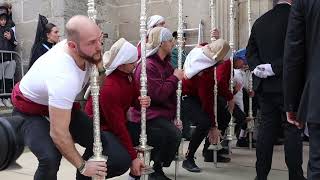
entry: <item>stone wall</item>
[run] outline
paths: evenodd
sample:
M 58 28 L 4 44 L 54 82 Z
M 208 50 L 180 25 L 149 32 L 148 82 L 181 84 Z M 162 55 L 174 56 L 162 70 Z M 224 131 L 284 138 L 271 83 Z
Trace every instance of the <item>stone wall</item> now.
M 64 23 L 72 16 L 78 14 L 87 15 L 87 0 L 4 0 L 13 3 L 13 17 L 16 24 L 17 32 L 17 36 L 19 43 L 18 50 L 22 57 L 24 64 L 28 64 L 31 47 L 33 43 L 36 30 L 37 22 L 39 13 L 47 17 L 49 21 L 54 23 L 59 27 L 62 37 L 64 36 Z M 98 23 L 104 32 L 108 34 L 108 38 L 104 42 L 104 50 L 109 49 L 112 43 L 121 36 L 136 44 L 139 40 L 139 34 L 140 0 L 96 0 L 98 15 Z M 202 19 L 204 30 L 204 41 L 209 41 L 210 22 L 209 9 L 209 0 L 184 0 L 184 20 L 188 28 L 193 28 L 197 27 Z M 177 29 L 178 13 L 178 0 L 147 0 L 147 15 L 159 14 L 165 17 L 167 27 L 173 31 Z M 236 16 L 235 31 L 236 35 L 235 42 L 235 48 L 246 46 L 248 35 L 247 4 L 247 0 L 235 0 L 235 8 Z M 220 29 L 222 38 L 229 40 L 229 0 L 216 0 L 216 26 Z M 252 13 L 253 21 L 272 7 L 273 0 L 252 0 Z M 197 43 L 197 33 L 187 33 L 188 43 Z
M 99 0 L 95 2 L 97 2 L 97 6 L 96 7 L 98 12 L 97 21 L 99 25 L 105 34 L 108 34 L 108 38 L 104 39 L 104 51 L 109 50 L 111 46 L 119 37 L 119 22 L 118 9 L 118 5 L 115 0 Z
M 237 26 L 236 28 L 238 31 L 237 35 L 236 33 L 238 46 L 239 47 L 241 48 L 246 47 L 248 39 L 249 34 L 248 27 L 248 13 L 247 4 L 248 6 L 247 0 L 239 0 L 238 5 L 237 18 L 238 16 L 237 22 Z M 275 0 L 251 0 L 252 21 L 251 24 L 252 26 L 255 21 L 258 18 L 273 7 L 273 1 Z
M 37 24 L 38 18 L 38 14 L 41 14 L 47 17 L 49 21 L 55 24 L 59 27 L 62 35 L 63 33 L 65 20 L 64 17 L 64 0 L 5 0 L 8 2 L 12 3 L 13 7 L 13 19 L 16 24 L 16 34 L 19 44 L 17 48 L 18 53 L 20 54 L 24 65 L 27 66 L 29 59 L 31 48 L 34 41 Z
M 119 36 L 124 37 L 135 43 L 139 41 L 139 24 L 140 4 L 140 0 L 115 0 L 118 6 L 119 26 Z M 203 22 L 204 32 L 204 41 L 209 41 L 210 39 L 209 35 L 210 27 L 209 0 L 201 0 L 197 1 L 191 0 L 183 0 L 184 5 L 183 9 L 184 13 L 184 20 L 187 24 L 187 28 L 197 28 L 201 20 Z M 147 0 L 148 5 L 147 12 L 148 16 L 155 14 L 163 15 L 166 19 L 166 26 L 173 31 L 177 29 L 178 24 L 178 0 Z M 235 48 L 244 47 L 246 46 L 248 37 L 247 0 L 236 0 L 234 4 L 235 6 L 235 31 L 236 35 L 235 40 Z M 229 40 L 229 0 L 216 0 L 216 26 L 220 29 L 222 38 Z M 273 0 L 252 0 L 252 23 L 259 17 L 268 10 L 272 8 Z M 188 43 L 194 44 L 198 41 L 197 33 L 188 33 L 187 35 Z

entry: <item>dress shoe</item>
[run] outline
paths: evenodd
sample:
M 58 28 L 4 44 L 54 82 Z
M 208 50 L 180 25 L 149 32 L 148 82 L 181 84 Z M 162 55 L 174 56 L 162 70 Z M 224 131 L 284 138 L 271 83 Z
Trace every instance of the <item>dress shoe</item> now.
M 201 172 L 201 170 L 195 163 L 194 158 L 187 158 L 187 159 L 183 161 L 182 166 L 183 168 L 191 172 L 195 172 L 197 173 Z

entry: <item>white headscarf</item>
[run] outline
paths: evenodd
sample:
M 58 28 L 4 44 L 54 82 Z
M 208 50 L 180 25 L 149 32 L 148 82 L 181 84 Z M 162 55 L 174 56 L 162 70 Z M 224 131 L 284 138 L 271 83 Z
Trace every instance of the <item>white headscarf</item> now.
M 162 42 L 172 40 L 173 38 L 171 31 L 169 29 L 162 27 L 154 27 L 150 32 L 147 44 L 146 45 L 146 57 L 148 57 L 158 52 L 159 49 Z
M 229 53 L 230 47 L 226 41 L 221 39 L 215 41 L 214 42 L 202 47 L 197 47 L 190 51 L 190 52 L 186 58 L 184 66 L 184 72 L 187 78 L 190 79 L 197 74 L 203 70 L 213 66 L 218 63 L 218 62 L 230 57 Z
M 123 38 L 122 38 L 117 41 L 117 42 L 113 44 L 109 51 L 105 52 L 103 56 L 103 64 L 106 71 L 105 73 L 107 77 L 109 75 L 121 65 L 125 64 L 129 64 L 134 62 L 137 61 L 138 57 L 138 53 L 136 47 L 127 41 Z
M 165 18 L 159 15 L 154 15 L 150 17 L 149 18 L 147 24 L 147 35 L 150 33 L 151 29 L 158 25 L 159 24 L 165 21 Z
M 216 64 L 216 61 L 214 61 L 209 58 L 205 55 L 204 54 L 202 48 L 193 48 L 187 56 L 185 61 L 184 68 L 184 72 L 188 79 L 190 79 L 195 75 L 202 71 L 203 70 Z

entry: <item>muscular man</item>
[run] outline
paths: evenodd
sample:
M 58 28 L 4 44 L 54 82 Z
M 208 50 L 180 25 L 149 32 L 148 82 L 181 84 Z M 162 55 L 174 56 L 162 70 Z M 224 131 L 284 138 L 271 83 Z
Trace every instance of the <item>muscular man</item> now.
M 81 90 L 88 80 L 88 69 L 91 64 L 98 64 L 101 60 L 101 46 L 102 32 L 96 24 L 85 16 L 75 16 L 70 19 L 66 25 L 66 31 L 67 39 L 59 43 L 44 55 L 39 58 L 28 72 L 14 88 L 12 95 L 12 99 L 14 107 L 14 113 L 24 117 L 24 122 L 21 127 L 21 130 L 26 144 L 37 158 L 39 162 L 38 168 L 34 176 L 34 180 L 56 180 L 62 156 L 64 156 L 72 165 L 78 169 L 77 179 L 88 179 L 93 176 L 107 176 L 107 168 L 106 163 L 102 162 L 85 161 L 92 155 L 93 137 L 93 130 L 92 122 L 86 114 L 82 112 L 75 106 L 74 101 L 76 96 Z M 107 133 L 102 133 L 101 136 L 103 144 L 103 154 L 108 156 L 108 177 L 117 176 L 122 174 L 128 170 L 131 161 L 129 155 L 113 136 Z M 89 150 L 84 160 L 73 143 L 77 143 Z

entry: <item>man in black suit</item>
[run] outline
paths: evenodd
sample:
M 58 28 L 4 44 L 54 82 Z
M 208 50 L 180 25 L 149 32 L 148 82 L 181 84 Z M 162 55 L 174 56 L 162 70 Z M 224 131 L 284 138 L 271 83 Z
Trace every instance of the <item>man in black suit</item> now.
M 283 75 L 284 81 L 284 90 L 285 106 L 289 122 L 301 128 L 305 122 L 307 122 L 309 133 L 310 150 L 309 154 L 308 173 L 308 180 L 320 180 L 320 111 L 319 100 L 320 76 L 319 70 L 320 62 L 320 46 L 319 42 L 320 38 L 320 0 L 295 0 L 292 9 L 289 20 L 284 56 L 284 71 Z
M 253 82 L 255 92 L 258 97 L 261 110 L 261 122 L 258 131 L 256 147 L 256 155 L 257 159 L 256 164 L 256 171 L 257 175 L 256 179 L 261 180 L 266 180 L 271 168 L 272 163 L 273 147 L 277 136 L 277 132 L 283 122 L 284 123 L 285 147 L 285 156 L 286 162 L 289 172 L 289 180 L 304 180 L 302 166 L 302 141 L 300 137 L 301 130 L 286 121 L 284 108 L 283 107 L 283 88 L 282 84 L 284 44 L 291 5 L 292 0 L 280 0 L 273 9 L 269 11 L 256 20 L 252 28 L 251 35 L 247 47 L 247 53 L 246 55 L 250 69 L 254 72 Z

